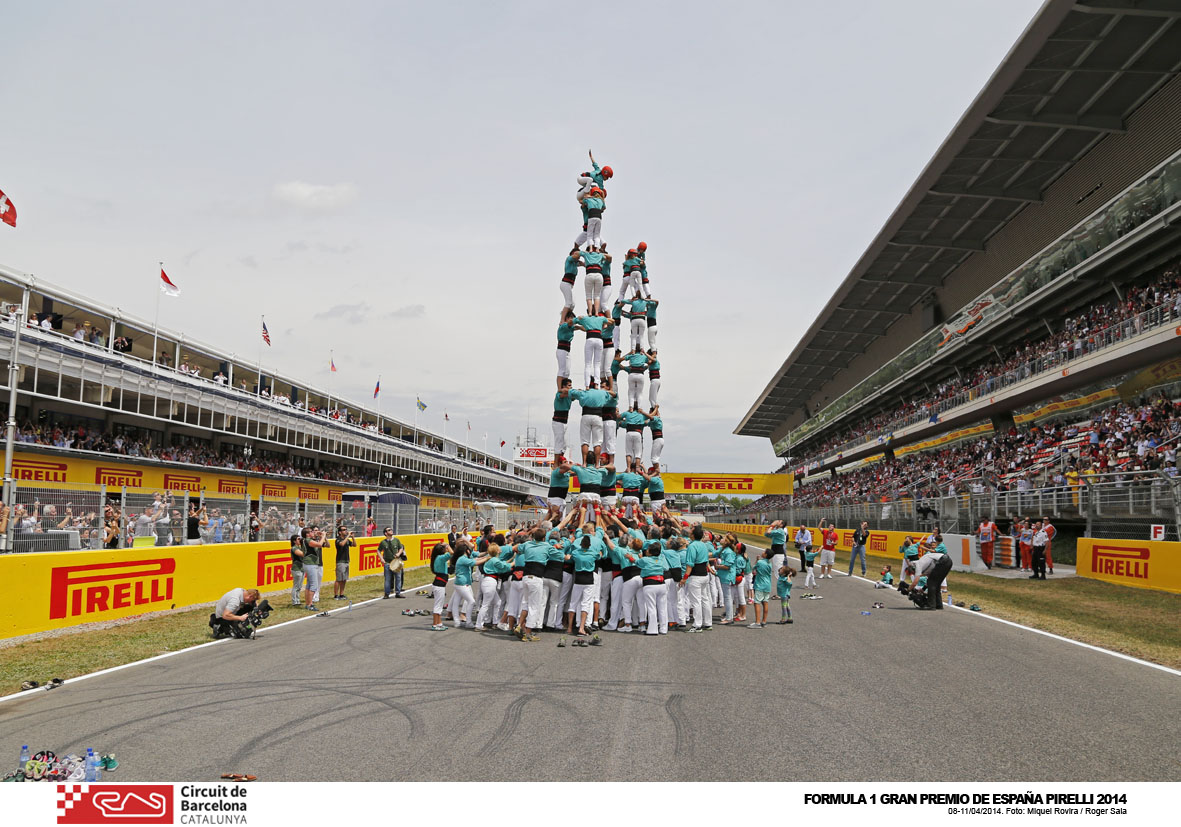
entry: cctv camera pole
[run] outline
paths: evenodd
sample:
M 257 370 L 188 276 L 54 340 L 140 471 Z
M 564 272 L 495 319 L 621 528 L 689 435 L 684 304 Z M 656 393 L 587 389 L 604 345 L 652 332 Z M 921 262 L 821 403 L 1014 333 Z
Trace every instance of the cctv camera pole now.
M 15 497 L 15 482 L 12 475 L 16 419 L 17 388 L 19 373 L 19 352 L 22 332 L 24 324 L 24 301 L 22 305 L 16 308 L 13 318 L 15 326 L 14 339 L 9 361 L 8 387 L 9 391 L 8 412 L 5 440 L 4 480 L 3 503 L 7 508 L 9 516 L 4 543 L 5 550 L 10 550 L 13 532 L 12 507 Z

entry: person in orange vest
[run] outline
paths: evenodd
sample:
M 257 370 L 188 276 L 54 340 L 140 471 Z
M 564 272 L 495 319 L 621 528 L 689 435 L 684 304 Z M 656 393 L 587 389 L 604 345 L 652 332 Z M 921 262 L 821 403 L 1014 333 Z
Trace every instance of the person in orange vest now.
M 1045 548 L 1045 561 L 1049 576 L 1053 574 L 1053 566 L 1051 552 L 1052 542 L 1056 534 L 1056 529 L 1050 522 L 1047 517 L 1042 517 L 1042 529 L 1046 534 L 1048 538 Z
M 1019 546 L 1022 571 L 1032 571 L 1032 551 L 1033 531 L 1029 524 L 1028 520 L 1024 519 L 1019 522 Z
M 995 543 L 998 533 L 998 529 L 995 523 L 991 521 L 990 517 L 985 515 L 980 523 L 978 531 L 980 546 L 980 557 L 988 569 L 992 568 L 994 557 Z

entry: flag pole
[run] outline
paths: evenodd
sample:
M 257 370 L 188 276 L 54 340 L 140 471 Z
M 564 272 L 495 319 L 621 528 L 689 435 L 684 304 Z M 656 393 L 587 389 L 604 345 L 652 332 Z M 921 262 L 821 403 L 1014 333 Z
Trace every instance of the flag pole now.
M 378 411 L 378 431 L 380 435 L 382 432 L 382 400 L 380 396 L 380 383 L 381 375 L 379 374 L 376 387 L 377 391 Z
M 262 358 L 263 352 L 262 335 L 261 326 L 259 332 L 260 338 L 258 364 L 258 382 L 255 394 L 261 397 L 262 387 Z M 261 315 L 261 320 L 262 326 L 265 326 L 265 315 Z
M 158 285 L 155 307 L 155 314 L 153 326 L 153 338 L 152 363 L 154 366 L 157 362 L 158 330 L 158 321 L 160 302 L 160 285 Z M 161 273 L 163 273 L 162 264 L 162 260 L 159 264 Z
M 414 444 L 418 446 L 418 421 L 419 407 L 418 403 L 420 398 L 416 393 L 416 398 L 414 420 Z
M 328 399 L 326 415 L 330 418 L 332 405 L 332 378 L 334 363 L 334 357 L 333 359 L 334 350 L 330 348 L 330 371 L 328 387 Z

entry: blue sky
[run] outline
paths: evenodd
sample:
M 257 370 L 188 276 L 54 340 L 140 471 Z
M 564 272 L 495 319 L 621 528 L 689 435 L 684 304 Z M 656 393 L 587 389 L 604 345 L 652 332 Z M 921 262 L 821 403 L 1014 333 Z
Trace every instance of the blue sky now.
M 416 393 L 431 405 L 420 423 L 441 431 L 443 410 L 495 444 L 524 430 L 527 419 L 548 433 L 561 262 L 579 227 L 574 178 L 586 165 L 587 147 L 616 169 L 602 234 L 616 253 L 647 240 L 653 293 L 659 298 L 666 464 L 674 471 L 766 471 L 778 466 L 767 440 L 732 436 L 732 430 L 1039 7 L 1028 0 L 927 2 L 550 3 L 36 3 L 8 9 L 0 38 L 7 68 L 0 90 L 0 185 L 21 211 L 19 228 L 0 227 L 0 262 L 151 319 L 159 259 L 185 295 L 162 306 L 161 323 L 242 354 L 257 353 L 258 316 L 265 313 L 274 343 L 263 364 L 326 386 L 329 348 L 335 351 L 334 391 L 366 401 L 380 372 L 386 412 L 410 420 Z

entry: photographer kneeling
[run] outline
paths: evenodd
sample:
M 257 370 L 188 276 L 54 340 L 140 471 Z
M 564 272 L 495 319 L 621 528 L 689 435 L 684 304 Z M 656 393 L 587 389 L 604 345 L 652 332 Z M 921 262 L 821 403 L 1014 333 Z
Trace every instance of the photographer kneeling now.
M 256 589 L 235 588 L 223 595 L 216 604 L 215 612 L 210 616 L 209 624 L 214 634 L 215 639 L 227 636 L 242 637 L 243 628 L 242 623 L 248 619 L 250 613 L 260 596 L 260 592 Z
M 943 604 L 941 598 L 941 587 L 953 565 L 952 561 L 940 537 L 937 545 L 921 557 L 916 564 L 912 589 L 919 583 L 920 578 L 926 577 L 925 601 L 921 602 L 912 597 L 918 608 L 932 610 L 943 609 Z

